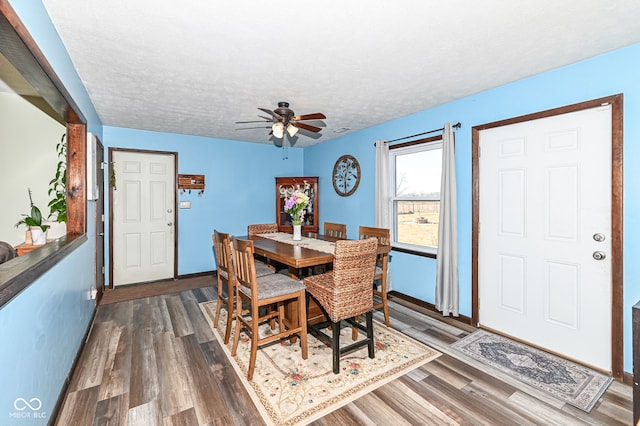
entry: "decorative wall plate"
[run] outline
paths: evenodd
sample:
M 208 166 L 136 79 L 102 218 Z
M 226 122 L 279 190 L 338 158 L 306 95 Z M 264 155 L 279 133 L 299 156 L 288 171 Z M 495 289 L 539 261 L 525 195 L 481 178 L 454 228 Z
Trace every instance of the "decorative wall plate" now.
M 342 155 L 336 162 L 334 166 L 332 176 L 333 186 L 337 194 L 341 196 L 349 196 L 355 192 L 360 182 L 361 172 L 359 164 L 356 158 L 350 155 Z

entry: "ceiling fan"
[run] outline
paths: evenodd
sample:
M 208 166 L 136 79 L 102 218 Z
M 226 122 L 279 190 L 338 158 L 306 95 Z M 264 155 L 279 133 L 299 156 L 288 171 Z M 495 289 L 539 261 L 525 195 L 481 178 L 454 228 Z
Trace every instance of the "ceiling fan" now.
M 300 129 L 315 133 L 321 132 L 322 128 L 301 122 L 301 121 L 312 120 L 319 120 L 326 119 L 325 115 L 321 113 L 316 113 L 300 115 L 296 116 L 293 110 L 289 109 L 289 102 L 278 102 L 278 108 L 271 110 L 264 108 L 257 108 L 270 116 L 258 116 L 264 120 L 252 121 L 240 121 L 235 124 L 261 123 L 262 122 L 273 123 L 272 125 L 264 128 L 272 128 L 269 134 L 279 139 L 283 138 L 285 130 L 290 137 L 294 137 Z

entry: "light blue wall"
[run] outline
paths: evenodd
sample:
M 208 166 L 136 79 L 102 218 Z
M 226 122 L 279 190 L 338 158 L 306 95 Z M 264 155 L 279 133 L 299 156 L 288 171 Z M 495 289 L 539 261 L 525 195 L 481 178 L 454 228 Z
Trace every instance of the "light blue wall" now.
M 58 399 L 59 395 L 95 309 L 95 303 L 88 298 L 89 290 L 95 286 L 95 241 L 92 236 L 95 228 L 94 211 L 95 203 L 88 203 L 88 228 L 89 240 L 0 309 L 0 366 L 0 425 L 11 425 L 46 424 Z M 102 134 L 101 123 L 57 33 L 53 27 L 44 7 L 40 1 L 9 1 L 87 119 L 90 131 L 98 135 Z M 20 397 L 28 401 L 38 397 L 42 404 L 38 411 L 18 411 L 13 404 Z
M 298 148 L 288 148 L 288 159 L 283 160 L 282 150 L 270 144 L 260 144 L 208 138 L 111 127 L 104 127 L 104 147 L 115 148 L 129 148 L 178 152 L 178 174 L 205 174 L 205 190 L 203 195 L 198 195 L 196 191 L 179 195 L 181 201 L 191 200 L 191 209 L 178 209 L 178 271 L 179 275 L 215 270 L 211 239 L 214 228 L 235 235 L 245 235 L 248 223 L 273 223 L 275 219 L 275 176 L 300 176 L 302 172 L 302 162 L 303 150 Z
M 624 337 L 624 371 L 632 372 L 631 308 L 640 298 L 640 263 L 635 259 L 640 239 L 640 223 L 638 215 L 640 204 L 640 168 L 635 165 L 640 159 L 640 87 L 638 70 L 640 66 L 640 44 L 622 49 L 446 104 L 305 149 L 304 170 L 306 174 L 318 175 L 323 183 L 320 191 L 321 199 L 320 221 L 334 221 L 348 223 L 349 237 L 355 237 L 359 225 L 373 225 L 375 152 L 373 142 L 379 139 L 393 139 L 442 127 L 445 122 L 461 122 L 463 126 L 456 133 L 456 165 L 459 235 L 460 313 L 471 316 L 471 218 L 472 208 L 471 149 L 471 130 L 473 126 L 620 93 L 624 94 Z M 435 302 L 435 260 L 394 252 L 391 269 L 393 289 L 431 303 Z M 359 160 L 363 175 L 360 188 L 352 197 L 344 198 L 337 196 L 331 186 L 331 173 L 335 159 L 344 154 L 352 154 Z

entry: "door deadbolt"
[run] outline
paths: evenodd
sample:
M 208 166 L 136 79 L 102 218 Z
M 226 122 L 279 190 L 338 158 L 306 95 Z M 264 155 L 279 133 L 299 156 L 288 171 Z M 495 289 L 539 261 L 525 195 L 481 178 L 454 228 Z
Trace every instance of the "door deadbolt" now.
M 606 258 L 606 254 L 604 252 L 600 251 L 595 251 L 592 256 L 596 260 L 603 260 Z
M 602 242 L 606 239 L 605 238 L 604 234 L 600 233 L 597 233 L 593 235 L 593 239 L 597 242 Z
M 168 222 L 167 225 L 168 226 L 172 226 L 172 222 Z

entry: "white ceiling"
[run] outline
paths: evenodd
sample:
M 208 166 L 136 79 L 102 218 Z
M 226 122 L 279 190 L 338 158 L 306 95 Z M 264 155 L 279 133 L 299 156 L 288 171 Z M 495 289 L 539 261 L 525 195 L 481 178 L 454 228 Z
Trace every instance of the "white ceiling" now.
M 306 146 L 344 135 L 335 131 L 347 127 L 350 133 L 640 41 L 640 0 L 458 0 L 395 0 L 326 0 L 322 2 L 270 2 L 258 0 L 224 1 L 189 0 L 181 2 L 165 0 L 43 0 L 104 125 L 273 144 L 266 128 L 241 130 L 236 121 L 259 120 L 259 107 L 274 109 L 279 101 L 287 101 L 296 114 L 323 112 L 328 119 L 308 123 L 324 126 L 317 140 L 301 131 L 294 146 Z

